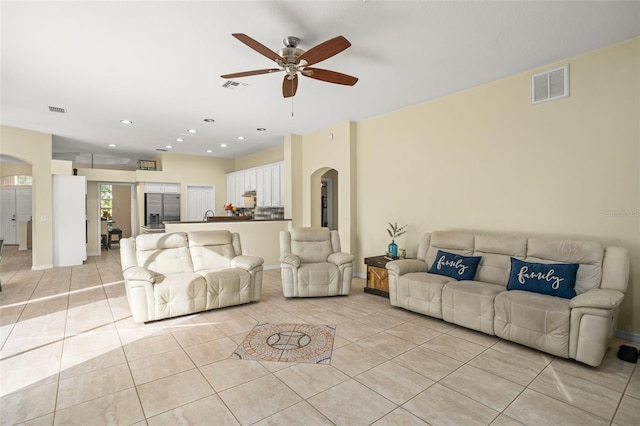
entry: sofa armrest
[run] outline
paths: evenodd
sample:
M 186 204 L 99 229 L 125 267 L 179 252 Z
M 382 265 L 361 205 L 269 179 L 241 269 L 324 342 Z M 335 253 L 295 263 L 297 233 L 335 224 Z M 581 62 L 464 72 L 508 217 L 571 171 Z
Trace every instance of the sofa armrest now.
M 153 273 L 147 269 L 143 267 L 137 266 L 133 266 L 135 267 L 130 267 L 123 271 L 123 276 L 126 280 L 145 281 L 149 282 L 153 284 L 155 281 L 155 277 Z
M 253 256 L 242 255 L 234 257 L 229 264 L 232 268 L 236 268 L 243 269 L 248 271 L 256 267 L 263 265 L 264 261 L 263 257 Z
M 354 261 L 354 257 L 352 254 L 348 253 L 340 252 L 336 252 L 338 253 L 331 253 L 328 257 L 327 261 L 336 265 L 336 266 L 340 266 L 344 264 L 352 263 Z
M 624 296 L 622 292 L 616 290 L 606 289 L 593 289 L 571 298 L 570 305 L 571 308 L 594 308 L 611 309 L 617 307 L 621 302 Z
M 280 262 L 284 264 L 290 265 L 296 267 L 296 268 L 300 266 L 300 258 L 296 255 L 289 253 L 285 253 L 287 254 L 282 254 L 280 257 Z
M 409 273 L 416 272 L 428 272 L 429 267 L 424 261 L 416 259 L 402 259 L 398 260 L 391 261 L 386 264 L 386 269 L 395 274 L 399 276 Z

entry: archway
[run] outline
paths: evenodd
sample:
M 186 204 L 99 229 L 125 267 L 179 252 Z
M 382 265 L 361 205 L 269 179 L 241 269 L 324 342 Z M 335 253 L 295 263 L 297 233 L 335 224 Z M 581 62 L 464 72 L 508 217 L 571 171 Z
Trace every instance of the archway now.
M 18 245 L 20 250 L 25 250 L 31 247 L 33 204 L 32 179 L 32 165 L 17 157 L 6 155 L 0 155 L 0 235 L 4 240 L 5 245 Z
M 337 230 L 339 222 L 339 206 L 338 201 L 339 175 L 338 171 L 332 168 L 327 167 L 316 170 L 311 176 L 311 222 L 312 226 L 318 226 L 327 227 L 332 230 Z

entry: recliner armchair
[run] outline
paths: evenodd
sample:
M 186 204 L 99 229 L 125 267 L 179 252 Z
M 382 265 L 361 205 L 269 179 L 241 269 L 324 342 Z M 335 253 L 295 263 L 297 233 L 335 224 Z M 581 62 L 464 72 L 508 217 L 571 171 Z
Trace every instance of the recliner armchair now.
M 280 232 L 281 271 L 284 297 L 315 297 L 341 295 L 348 295 L 350 291 L 354 256 L 348 253 L 341 252 L 341 246 L 338 232 L 327 228 L 302 227 Z

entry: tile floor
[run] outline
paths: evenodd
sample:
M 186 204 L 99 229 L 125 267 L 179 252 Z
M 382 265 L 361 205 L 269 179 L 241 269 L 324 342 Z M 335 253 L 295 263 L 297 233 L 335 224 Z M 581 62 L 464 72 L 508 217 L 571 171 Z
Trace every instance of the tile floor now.
M 116 248 L 88 260 L 84 266 L 31 271 L 30 252 L 6 246 L 1 270 L 0 323 L 0 424 L 54 425 L 202 425 L 425 425 L 640 425 L 640 369 L 616 358 L 616 349 L 622 341 L 614 340 L 602 366 L 596 369 L 552 356 L 424 316 L 391 307 L 385 298 L 363 293 L 364 280 L 354 279 L 351 296 L 287 300 L 282 297 L 279 270 L 265 271 L 262 301 L 144 325 L 131 321 Z M 255 325 L 262 322 L 304 322 L 337 326 L 331 365 L 296 364 L 228 359 L 239 343 Z

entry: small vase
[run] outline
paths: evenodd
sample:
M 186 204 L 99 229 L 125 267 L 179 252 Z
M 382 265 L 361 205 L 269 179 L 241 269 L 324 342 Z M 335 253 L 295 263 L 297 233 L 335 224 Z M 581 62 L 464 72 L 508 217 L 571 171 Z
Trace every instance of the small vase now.
M 388 252 L 391 256 L 392 257 L 397 258 L 398 256 L 398 248 L 397 243 L 396 245 L 393 239 L 392 241 L 388 246 Z

